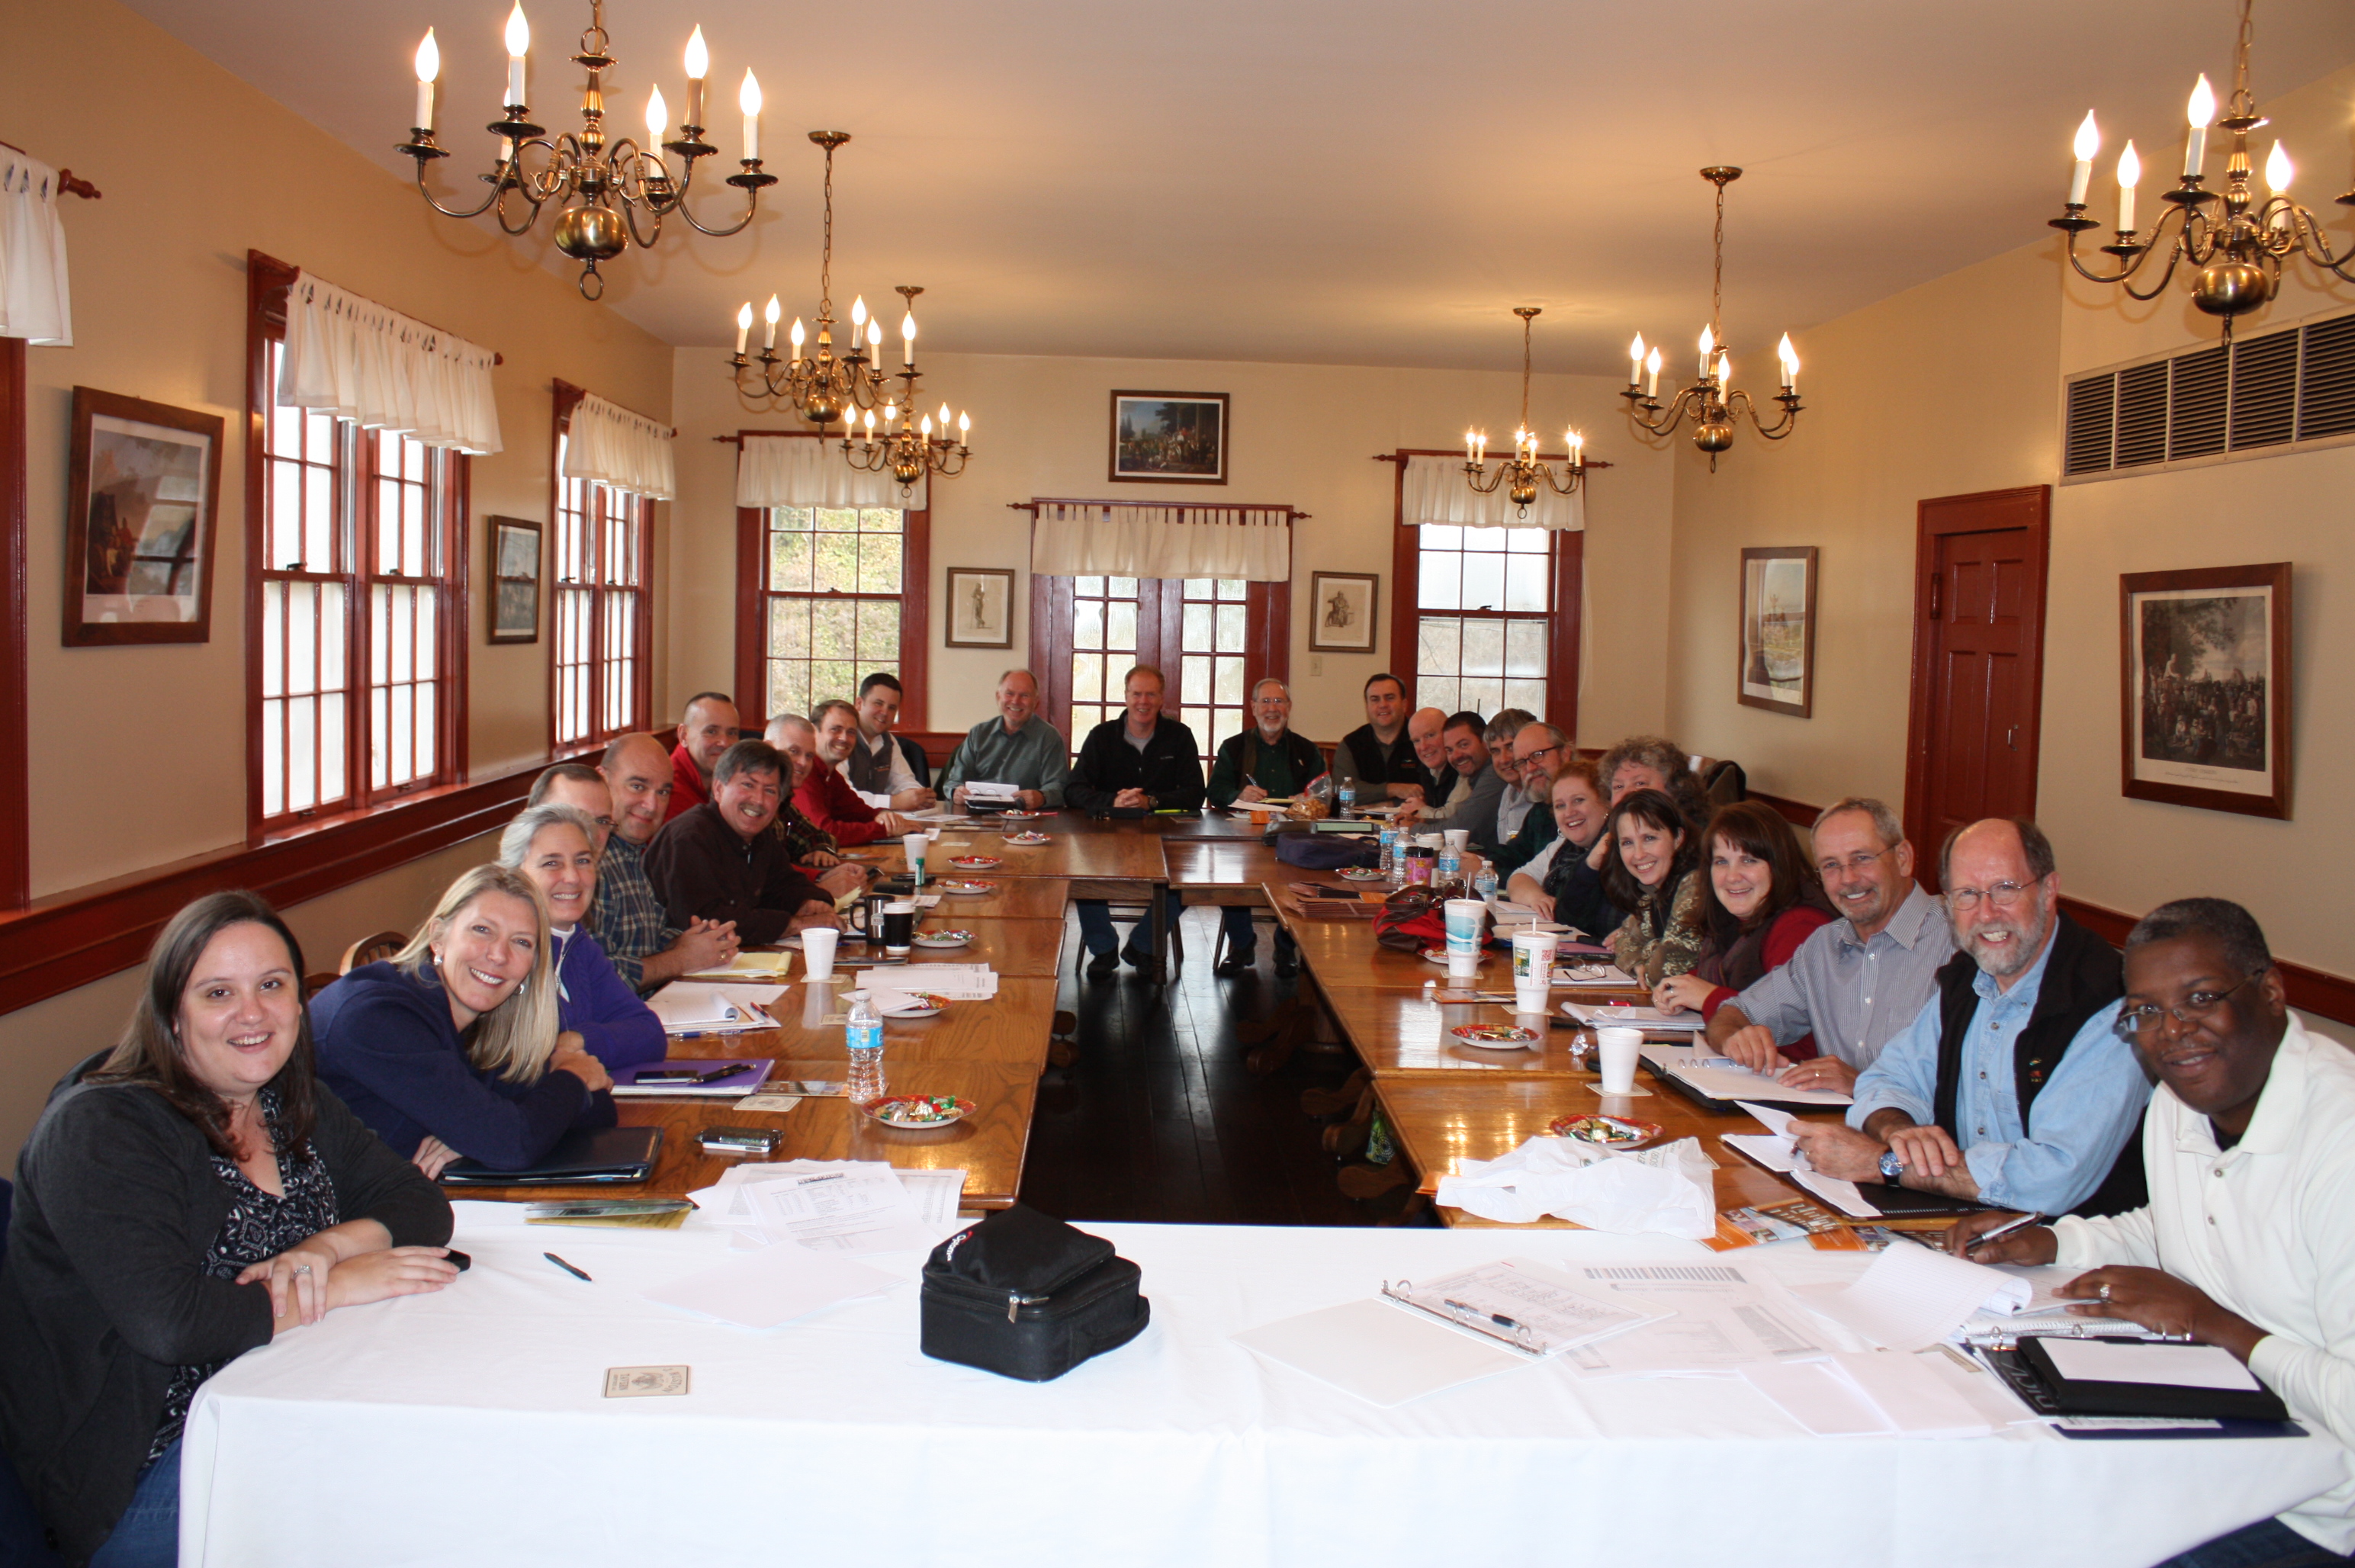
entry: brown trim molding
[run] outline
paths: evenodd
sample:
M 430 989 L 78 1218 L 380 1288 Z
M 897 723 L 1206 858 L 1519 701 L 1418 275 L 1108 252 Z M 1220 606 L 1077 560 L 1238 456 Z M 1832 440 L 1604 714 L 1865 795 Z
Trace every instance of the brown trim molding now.
M 0 910 L 20 909 L 28 898 L 29 874 L 27 637 L 27 377 L 26 339 L 0 337 Z
M 442 786 L 315 827 L 302 827 L 253 848 L 235 847 L 49 897 L 20 912 L 0 914 L 0 1013 L 15 1010 L 143 963 L 161 926 L 186 903 L 210 891 L 240 888 L 256 891 L 282 908 L 334 891 L 498 827 L 520 807 L 544 761 L 482 781 Z
M 1820 809 L 1816 806 L 1762 792 L 1752 790 L 1747 792 L 1747 798 L 1767 805 L 1801 829 L 1811 829 Z

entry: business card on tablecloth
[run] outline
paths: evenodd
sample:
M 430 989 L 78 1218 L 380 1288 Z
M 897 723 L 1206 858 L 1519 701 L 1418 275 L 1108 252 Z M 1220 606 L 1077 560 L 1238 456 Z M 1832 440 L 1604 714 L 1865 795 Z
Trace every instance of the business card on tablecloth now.
M 603 1396 L 610 1398 L 684 1395 L 689 1392 L 690 1367 L 683 1365 L 608 1368 Z

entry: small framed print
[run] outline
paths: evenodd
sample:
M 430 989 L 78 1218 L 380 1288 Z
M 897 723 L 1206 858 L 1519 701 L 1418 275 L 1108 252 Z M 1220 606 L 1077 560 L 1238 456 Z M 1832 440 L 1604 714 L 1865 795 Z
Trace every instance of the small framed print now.
M 61 643 L 67 646 L 208 642 L 223 418 L 77 386 L 72 404 Z
M 1370 652 L 1375 648 L 1378 575 L 1319 572 L 1312 573 L 1312 603 L 1314 606 L 1309 644 L 1311 651 Z
M 2122 794 L 2127 797 L 2284 819 L 2290 818 L 2291 610 L 2292 564 L 2282 562 L 2238 567 L 2122 574 Z
M 1015 573 L 1010 570 L 983 569 L 949 569 L 945 574 L 948 612 L 945 646 L 1009 648 L 1013 645 L 1011 618 Z
M 1737 698 L 1740 704 L 1803 718 L 1811 717 L 1817 555 L 1816 547 L 1753 547 L 1742 549 Z
M 489 642 L 493 644 L 527 644 L 536 642 L 538 636 L 542 528 L 539 522 L 492 516 L 490 522 L 491 574 L 494 589 Z
M 1111 442 L 1108 479 L 1114 482 L 1224 485 L 1228 482 L 1228 434 L 1229 394 L 1129 391 L 1112 392 Z

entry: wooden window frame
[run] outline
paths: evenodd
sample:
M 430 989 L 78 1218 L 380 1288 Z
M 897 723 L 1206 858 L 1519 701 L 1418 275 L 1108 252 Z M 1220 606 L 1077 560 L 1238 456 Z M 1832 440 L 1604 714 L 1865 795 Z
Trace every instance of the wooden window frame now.
M 558 379 L 554 383 L 553 415 L 550 427 L 548 578 L 549 587 L 549 743 L 551 756 L 601 748 L 619 735 L 648 730 L 653 722 L 651 656 L 652 645 L 654 500 L 633 495 L 629 503 L 638 510 L 636 587 L 613 586 L 602 579 L 604 507 L 595 505 L 599 493 L 610 497 L 616 493 L 602 485 L 592 485 L 588 497 L 600 518 L 586 553 L 596 575 L 590 584 L 590 706 L 592 716 L 601 712 L 606 668 L 613 655 L 605 646 L 606 607 L 613 597 L 634 597 L 637 603 L 633 650 L 636 674 L 632 688 L 633 714 L 614 729 L 592 722 L 584 735 L 569 739 L 559 737 L 561 641 L 560 602 L 567 584 L 558 579 L 565 480 L 559 460 L 575 411 L 587 389 Z
M 274 393 L 269 380 L 270 347 L 284 337 L 288 295 L 299 270 L 258 251 L 250 251 L 246 468 L 246 645 L 247 816 L 249 843 L 390 807 L 466 778 L 469 695 L 471 458 L 453 451 L 443 454 L 444 569 L 437 581 L 447 596 L 436 614 L 435 639 L 444 681 L 435 717 L 436 768 L 432 775 L 378 790 L 369 784 L 369 753 L 372 737 L 368 696 L 370 595 L 377 582 L 366 518 L 373 515 L 375 473 L 366 432 L 352 437 L 360 463 L 350 476 L 350 491 L 359 513 L 350 520 L 350 558 L 343 573 L 349 631 L 346 646 L 346 802 L 334 807 L 264 816 L 263 638 L 268 526 L 266 415 Z
M 1071 690 L 1073 578 L 1068 575 L 1033 573 L 1030 578 L 1029 668 L 1040 685 L 1039 711 L 1063 734 L 1074 759 L 1086 737 L 1072 732 Z M 1249 692 L 1254 683 L 1271 677 L 1289 683 L 1291 582 L 1247 581 L 1244 720 L 1250 719 Z M 1178 683 L 1178 656 L 1169 650 L 1182 647 L 1185 579 L 1140 579 L 1139 661 L 1157 663 L 1173 688 Z M 1146 583 L 1176 583 L 1176 592 L 1157 590 L 1149 606 L 1142 591 Z M 1182 706 L 1165 694 L 1165 712 L 1174 719 Z M 1214 753 L 1204 753 L 1206 765 Z
M 1552 594 L 1554 608 L 1550 614 L 1547 669 L 1549 699 L 1544 719 L 1577 741 L 1582 642 L 1584 531 L 1554 529 Z M 1420 533 L 1403 521 L 1403 481 L 1409 457 L 1460 457 L 1454 450 L 1401 449 L 1383 460 L 1394 461 L 1393 562 L 1389 668 L 1405 687 L 1412 706 L 1421 706 L 1416 667 L 1419 661 L 1414 626 L 1420 616 Z M 1606 465 L 1589 463 L 1590 469 Z
M 903 699 L 895 733 L 927 730 L 930 651 L 930 485 L 925 507 L 903 510 L 900 670 Z M 737 566 L 736 653 L 732 684 L 741 719 L 747 731 L 761 729 L 773 715 L 751 713 L 745 706 L 751 695 L 765 695 L 765 508 L 737 507 Z M 734 436 L 714 438 L 741 444 L 744 439 L 830 439 L 817 432 L 741 431 Z M 856 700 L 856 690 L 842 694 L 846 699 Z
M 0 336 L 0 909 L 23 909 L 29 898 L 29 786 L 27 560 L 28 526 L 27 344 L 24 338 Z

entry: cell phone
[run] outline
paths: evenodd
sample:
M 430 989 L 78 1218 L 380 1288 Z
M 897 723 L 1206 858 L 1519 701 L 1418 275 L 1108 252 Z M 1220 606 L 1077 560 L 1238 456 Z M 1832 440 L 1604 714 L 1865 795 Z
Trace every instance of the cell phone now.
M 469 1253 L 454 1248 L 445 1248 L 446 1260 L 456 1267 L 463 1274 L 471 1267 L 472 1259 Z
M 780 1134 L 774 1129 L 748 1126 L 714 1125 L 703 1129 L 698 1134 L 698 1142 L 707 1153 L 735 1155 L 765 1155 L 774 1152 L 780 1140 Z

